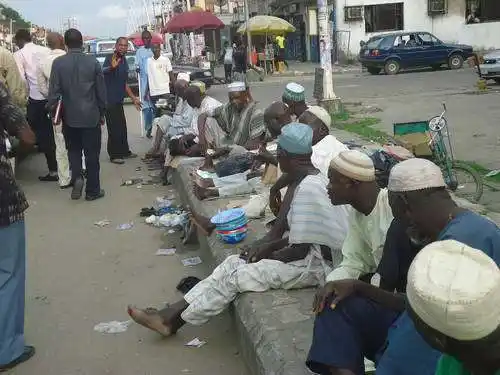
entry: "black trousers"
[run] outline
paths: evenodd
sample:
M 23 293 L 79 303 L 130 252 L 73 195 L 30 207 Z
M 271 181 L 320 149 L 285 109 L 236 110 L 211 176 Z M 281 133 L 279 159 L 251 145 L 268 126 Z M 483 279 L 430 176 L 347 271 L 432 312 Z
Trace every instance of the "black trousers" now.
M 289 67 L 287 62 L 286 59 L 286 53 L 284 48 L 280 48 L 279 51 L 279 61 L 283 62 L 287 68 Z
M 47 100 L 36 100 L 29 97 L 27 107 L 27 120 L 36 136 L 38 146 L 40 151 L 44 153 L 46 158 L 48 168 L 50 172 L 57 172 L 56 149 L 52 122 L 48 116 L 48 112 L 46 108 Z
M 131 154 L 131 152 L 129 148 L 127 130 L 126 119 L 124 111 L 123 104 L 108 104 L 105 116 L 106 120 L 108 134 L 107 149 L 110 159 L 121 159 Z
M 73 181 L 77 178 L 82 176 L 82 150 L 84 154 L 87 174 L 86 191 L 86 195 L 96 195 L 100 193 L 100 164 L 99 160 L 101 147 L 101 125 L 90 128 L 76 128 L 65 126 L 65 134 L 68 150 L 68 155 Z
M 227 82 L 230 82 L 232 77 L 232 64 L 224 64 L 224 66 L 225 78 Z

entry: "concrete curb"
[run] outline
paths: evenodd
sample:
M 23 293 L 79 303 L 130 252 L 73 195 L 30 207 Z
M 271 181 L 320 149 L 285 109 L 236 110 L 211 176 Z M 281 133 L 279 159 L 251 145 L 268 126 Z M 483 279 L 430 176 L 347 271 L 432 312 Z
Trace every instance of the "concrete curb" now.
M 230 310 L 236 324 L 241 353 L 252 375 L 305 375 L 310 373 L 305 366 L 305 360 L 311 343 L 314 318 L 311 309 L 314 290 L 306 289 L 293 291 L 278 290 L 261 293 L 245 293 L 237 299 Z M 189 173 L 201 164 L 199 160 L 187 160 L 181 163 L 173 176 L 174 186 L 179 193 L 182 203 L 207 216 L 211 216 L 221 209 L 225 209 L 230 201 L 226 199 L 220 199 L 213 201 L 200 201 L 193 195 L 191 187 L 192 183 Z M 211 237 L 198 236 L 201 248 L 210 253 L 214 267 L 222 262 L 229 255 L 238 253 L 237 247 L 220 243 L 213 234 Z M 250 243 L 264 233 L 265 229 L 263 220 L 254 220 L 249 223 L 249 238 L 243 243 Z

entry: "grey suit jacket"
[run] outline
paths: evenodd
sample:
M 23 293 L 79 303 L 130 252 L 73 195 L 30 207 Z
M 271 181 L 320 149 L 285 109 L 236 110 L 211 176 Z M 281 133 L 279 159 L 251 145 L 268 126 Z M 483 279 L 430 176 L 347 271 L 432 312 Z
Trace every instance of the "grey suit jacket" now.
M 48 100 L 48 104 L 49 108 L 54 108 L 60 98 L 62 97 L 64 125 L 76 128 L 87 128 L 96 127 L 105 113 L 106 105 L 106 96 L 105 85 L 101 66 L 94 56 L 85 54 L 80 50 L 70 49 L 66 55 L 56 58 L 53 63 L 51 73 Z

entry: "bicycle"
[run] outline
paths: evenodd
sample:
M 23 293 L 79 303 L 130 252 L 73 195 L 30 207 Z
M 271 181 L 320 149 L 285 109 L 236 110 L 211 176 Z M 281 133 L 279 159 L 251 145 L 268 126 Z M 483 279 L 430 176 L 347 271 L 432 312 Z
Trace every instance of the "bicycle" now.
M 445 115 L 447 111 L 446 104 L 443 102 L 443 110 L 441 114 L 430 119 L 428 123 L 429 127 L 430 138 L 429 146 L 432 152 L 432 159 L 441 169 L 448 188 L 458 196 L 473 202 L 478 202 L 482 196 L 483 192 L 483 181 L 481 175 L 473 168 L 468 164 L 455 160 L 453 150 L 448 124 Z M 470 185 L 464 178 L 472 178 L 470 191 L 466 188 Z M 447 137 L 447 142 L 444 141 Z

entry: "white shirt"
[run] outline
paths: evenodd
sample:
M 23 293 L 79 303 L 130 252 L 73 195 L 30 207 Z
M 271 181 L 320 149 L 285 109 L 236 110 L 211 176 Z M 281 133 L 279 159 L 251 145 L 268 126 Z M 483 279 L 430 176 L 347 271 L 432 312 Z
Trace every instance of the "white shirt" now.
M 23 48 L 14 53 L 15 59 L 22 77 L 25 79 L 29 90 L 29 97 L 35 100 L 44 100 L 45 98 L 40 92 L 38 85 L 37 74 L 37 70 L 42 59 L 50 53 L 50 50 L 46 47 L 40 46 L 31 42 L 25 44 Z
M 198 128 L 198 118 L 200 114 L 207 113 L 214 113 L 215 109 L 223 105 L 222 103 L 210 96 L 205 96 L 202 101 L 200 108 L 195 108 L 192 121 L 191 130 L 192 134 L 199 135 Z
M 315 168 L 319 169 L 324 176 L 328 176 L 328 171 L 331 160 L 335 157 L 342 151 L 348 150 L 348 147 L 341 142 L 337 140 L 337 138 L 332 135 L 328 135 L 315 145 L 312 146 L 313 152 L 312 151 L 311 161 Z
M 172 70 L 172 66 L 169 58 L 165 56 L 160 56 L 157 60 L 153 57 L 149 58 L 147 62 L 147 68 L 149 91 L 151 96 L 155 96 L 162 95 L 170 93 L 170 78 L 169 74 Z
M 60 49 L 56 49 L 50 51 L 48 55 L 41 59 L 41 63 L 38 67 L 37 72 L 37 82 L 40 93 L 46 98 L 48 97 L 49 86 L 49 82 L 53 61 L 58 57 L 66 54 L 66 51 Z
M 333 281 L 345 279 L 357 279 L 362 275 L 375 272 L 378 265 L 381 259 L 387 232 L 393 219 L 392 211 L 389 205 L 387 189 L 383 189 L 379 193 L 376 204 L 371 213 L 367 216 L 353 209 L 349 218 L 349 230 L 342 247 L 342 251 L 343 259 L 339 267 L 333 270 L 327 277 L 327 281 Z

